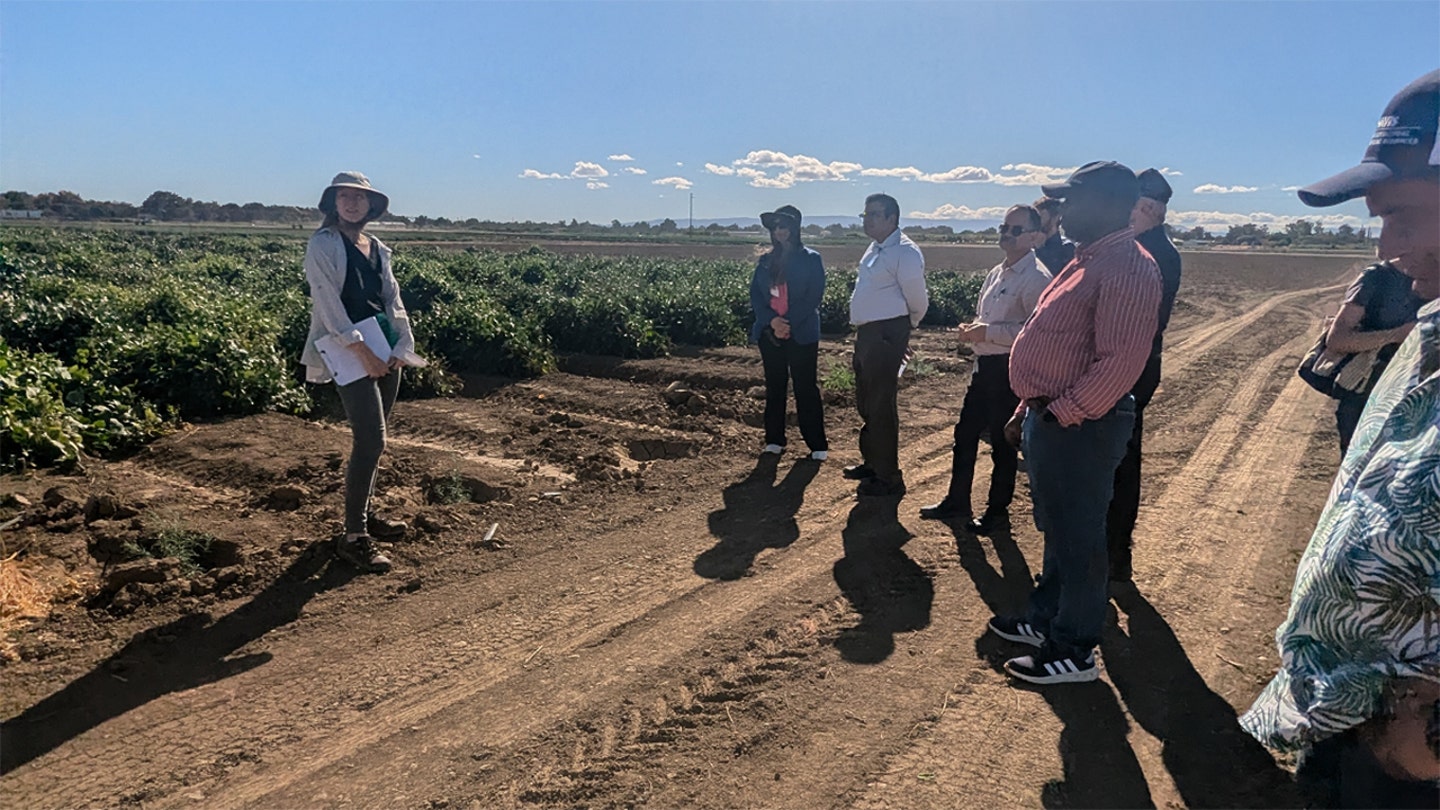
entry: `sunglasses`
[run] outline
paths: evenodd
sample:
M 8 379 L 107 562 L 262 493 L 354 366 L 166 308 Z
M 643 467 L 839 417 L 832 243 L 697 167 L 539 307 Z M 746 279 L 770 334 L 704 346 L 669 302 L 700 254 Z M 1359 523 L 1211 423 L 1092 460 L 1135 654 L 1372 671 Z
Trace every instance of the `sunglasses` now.
M 1007 227 L 1003 225 L 998 228 L 1000 236 L 1017 237 L 1026 233 L 1035 232 L 1034 229 L 1028 229 L 1020 225 L 1011 226 Z

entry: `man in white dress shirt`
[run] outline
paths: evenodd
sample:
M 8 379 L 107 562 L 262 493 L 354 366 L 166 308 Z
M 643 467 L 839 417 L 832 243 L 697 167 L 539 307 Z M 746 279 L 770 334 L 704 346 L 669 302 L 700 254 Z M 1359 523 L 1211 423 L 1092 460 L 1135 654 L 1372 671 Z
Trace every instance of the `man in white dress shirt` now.
M 1010 347 L 1053 276 L 1037 258 L 1035 248 L 1045 240 L 1039 213 L 1033 206 L 1015 205 L 1008 210 L 1000 230 L 1000 244 L 1005 259 L 988 272 L 979 295 L 976 321 L 959 326 L 959 341 L 972 345 L 975 355 L 974 371 L 954 432 L 952 475 L 947 495 L 940 502 L 920 509 L 922 519 L 963 520 L 965 527 L 976 534 L 987 534 L 1009 524 L 1008 507 L 1013 499 L 1017 469 L 1017 449 L 1003 438 L 1005 422 L 1014 414 L 1019 401 L 1011 389 L 1008 372 Z M 971 507 L 971 490 L 980 436 L 988 431 L 991 447 L 992 473 L 985 512 L 975 519 Z
M 899 230 L 899 206 L 892 196 L 875 193 L 866 199 L 863 221 L 864 232 L 873 240 L 860 262 L 857 281 L 850 304 L 850 321 L 857 328 L 852 367 L 855 375 L 857 409 L 864 423 L 858 440 L 864 463 L 844 468 L 845 477 L 860 481 L 857 493 L 863 496 L 899 497 L 906 492 L 898 461 L 898 378 L 912 328 L 918 326 L 928 308 L 928 294 L 924 279 L 924 258 L 917 245 Z

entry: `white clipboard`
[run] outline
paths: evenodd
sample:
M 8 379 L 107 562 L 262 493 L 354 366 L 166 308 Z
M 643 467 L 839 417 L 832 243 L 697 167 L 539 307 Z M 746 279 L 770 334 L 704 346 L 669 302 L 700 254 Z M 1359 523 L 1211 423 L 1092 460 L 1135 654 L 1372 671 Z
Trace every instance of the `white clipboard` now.
M 337 385 L 347 385 L 368 376 L 364 364 L 351 348 L 340 343 L 334 335 L 327 334 L 316 340 L 315 345 Z M 376 318 L 372 317 L 355 324 L 355 328 L 360 332 L 364 345 L 381 360 L 388 363 L 392 355 L 392 350 Z

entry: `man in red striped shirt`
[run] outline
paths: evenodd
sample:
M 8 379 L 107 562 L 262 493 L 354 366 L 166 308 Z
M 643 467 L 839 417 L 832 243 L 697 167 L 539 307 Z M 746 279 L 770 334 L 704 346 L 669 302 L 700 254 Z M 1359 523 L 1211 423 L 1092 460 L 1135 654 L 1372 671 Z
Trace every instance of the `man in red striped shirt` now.
M 1036 526 L 1045 534 L 1044 566 L 1024 617 L 993 617 L 988 627 L 1000 637 L 1039 648 L 1036 653 L 1007 660 L 1005 668 L 1013 677 L 1039 684 L 1091 681 L 1099 676 L 1093 653 L 1100 640 L 1107 600 L 1106 514 L 1113 492 L 1113 474 L 1124 455 L 1136 414 L 1131 392 L 1147 362 L 1157 327 L 1162 285 L 1156 262 L 1137 243 L 1128 222 L 1139 195 L 1139 184 L 1132 170 L 1115 162 L 1096 162 L 1080 167 L 1065 183 L 1041 187 L 1048 197 L 1064 198 L 1063 231 L 1078 244 L 1074 258 L 1056 273 L 1012 347 L 1009 371 L 1013 390 L 1022 402 L 1006 428 L 1006 439 L 1021 446 L 1027 461 Z

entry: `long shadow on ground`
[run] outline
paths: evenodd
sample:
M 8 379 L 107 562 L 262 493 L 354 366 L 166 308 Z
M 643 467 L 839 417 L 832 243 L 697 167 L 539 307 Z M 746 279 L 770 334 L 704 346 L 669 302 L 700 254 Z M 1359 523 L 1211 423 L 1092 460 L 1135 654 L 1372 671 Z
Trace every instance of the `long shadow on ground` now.
M 859 624 L 842 632 L 836 642 L 837 648 L 846 661 L 869 664 L 883 662 L 894 652 L 896 633 L 917 631 L 929 625 L 934 594 L 932 577 L 902 551 L 902 546 L 913 536 L 897 521 L 899 498 L 861 498 L 851 511 L 842 534 L 844 554 L 833 566 L 833 576 L 841 591 L 861 617 Z
M 1128 585 L 1115 589 L 1114 604 L 1127 615 L 1129 634 L 1108 622 L 1102 644 L 1106 669 L 1134 719 L 1163 744 L 1163 759 L 1187 807 L 1303 807 L 1303 800 L 1288 772 L 1280 768 L 1265 748 L 1238 725 L 1236 712 L 1226 699 L 1212 691 L 1195 668 L 1169 625 L 1137 589 Z
M 329 565 L 334 557 L 314 545 L 296 559 L 285 572 L 249 602 L 212 624 L 210 614 L 194 614 L 135 635 L 125 646 L 88 673 L 0 726 L 0 773 L 8 773 L 97 726 L 164 695 L 215 682 L 263 665 L 271 659 L 269 652 L 231 657 L 232 653 L 265 634 L 298 618 L 304 605 L 317 594 L 348 582 L 357 572 L 344 564 Z
M 778 486 L 774 484 L 777 473 L 779 455 L 763 454 L 747 477 L 727 487 L 722 494 L 724 507 L 708 514 L 709 532 L 718 539 L 717 544 L 699 555 L 692 566 L 696 574 L 710 579 L 727 580 L 739 579 L 749 571 L 759 553 L 766 548 L 782 548 L 791 545 L 800 536 L 795 516 L 802 504 L 805 490 L 817 474 L 821 464 L 807 459 L 798 460 Z
M 1039 687 L 1013 680 L 1014 688 L 1035 691 L 1043 697 L 1063 726 L 1058 743 L 1064 778 L 1045 784 L 1041 794 L 1042 805 L 1049 808 L 1125 808 L 1154 806 L 1146 779 L 1127 737 L 1130 726 L 1112 688 L 1102 681 Z M 998 530 L 989 537 L 1001 567 L 998 573 L 989 561 L 982 544 L 988 541 L 961 528 L 952 527 L 962 568 L 970 575 L 980 597 L 996 616 L 1023 614 L 1033 583 L 1031 572 L 1009 529 Z M 999 672 L 1007 659 L 1030 653 L 1034 649 L 998 638 L 981 625 L 976 643 L 977 655 Z

